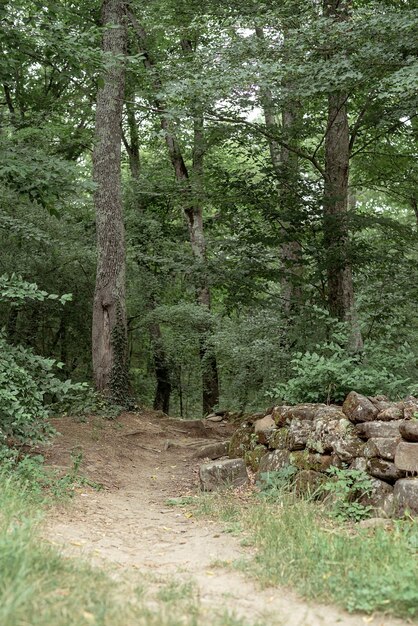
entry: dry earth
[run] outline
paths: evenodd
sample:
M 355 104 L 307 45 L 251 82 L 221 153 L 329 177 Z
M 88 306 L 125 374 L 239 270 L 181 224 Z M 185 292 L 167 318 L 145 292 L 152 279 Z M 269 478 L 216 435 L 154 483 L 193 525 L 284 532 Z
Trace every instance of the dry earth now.
M 61 546 L 67 555 L 85 555 L 95 563 L 110 563 L 114 570 L 139 572 L 152 581 L 174 576 L 181 581 L 192 580 L 197 584 L 201 604 L 215 610 L 227 609 L 250 623 L 255 622 L 264 626 L 365 626 L 399 626 L 406 623 L 381 616 L 372 618 L 348 614 L 335 608 L 307 603 L 288 590 L 279 588 L 260 589 L 257 584 L 236 571 L 212 566 L 215 561 L 232 561 L 251 557 L 251 551 L 241 546 L 238 539 L 224 532 L 218 524 L 189 517 L 181 508 L 167 506 L 167 499 L 196 493 L 198 489 L 195 451 L 205 443 L 228 438 L 232 426 L 174 420 L 157 413 L 126 414 L 114 422 L 91 416 L 84 423 L 68 417 L 56 421 L 54 425 L 60 433 L 45 453 L 48 463 L 59 468 L 69 468 L 72 463 L 71 455 L 82 453 L 81 474 L 103 485 L 103 491 L 97 491 L 87 486 L 80 488 L 71 504 L 60 508 L 49 515 L 43 532 L 49 540 Z

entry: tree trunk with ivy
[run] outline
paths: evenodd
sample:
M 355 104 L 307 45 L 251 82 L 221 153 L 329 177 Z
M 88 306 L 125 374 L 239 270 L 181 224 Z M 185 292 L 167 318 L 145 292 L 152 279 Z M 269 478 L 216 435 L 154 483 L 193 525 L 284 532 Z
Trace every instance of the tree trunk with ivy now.
M 121 178 L 121 129 L 125 82 L 125 65 L 122 58 L 126 49 L 125 0 L 104 0 L 102 7 L 103 26 L 112 26 L 103 32 L 103 51 L 113 57 L 103 76 L 103 84 L 98 90 L 96 110 L 95 143 L 93 158 L 93 177 L 96 187 L 94 199 L 96 213 L 97 269 L 93 309 L 92 340 L 93 372 L 96 389 L 106 394 L 114 401 L 125 404 L 129 396 L 129 381 L 127 355 L 127 332 L 125 286 L 125 269 L 126 259 L 125 236 L 122 209 Z

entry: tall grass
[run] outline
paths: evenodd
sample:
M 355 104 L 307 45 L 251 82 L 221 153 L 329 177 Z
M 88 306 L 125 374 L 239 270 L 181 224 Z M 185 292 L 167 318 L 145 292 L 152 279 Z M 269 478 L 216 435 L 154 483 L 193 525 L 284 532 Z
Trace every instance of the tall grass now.
M 114 575 L 112 571 L 102 571 L 76 559 L 65 558 L 52 546 L 40 540 L 38 527 L 41 517 L 39 491 L 30 489 L 28 484 L 0 473 L 0 626 L 202 626 L 208 624 L 215 626 L 246 626 L 243 622 L 227 612 L 218 615 L 214 612 L 209 613 L 201 607 L 197 591 L 192 584 L 172 580 L 148 581 L 143 572 L 127 572 L 124 577 Z
M 198 506 L 202 514 L 209 514 L 225 521 L 233 519 L 238 520 L 250 543 L 257 548 L 256 558 L 244 566 L 264 584 L 277 584 L 290 586 L 303 596 L 326 602 L 334 602 L 350 611 L 358 610 L 366 612 L 383 611 L 399 617 L 418 617 L 418 523 L 411 521 L 398 521 L 390 530 L 380 527 L 373 529 L 363 529 L 358 526 L 331 522 L 321 505 L 283 494 L 279 504 L 265 501 L 255 497 L 245 503 L 226 496 L 205 496 Z

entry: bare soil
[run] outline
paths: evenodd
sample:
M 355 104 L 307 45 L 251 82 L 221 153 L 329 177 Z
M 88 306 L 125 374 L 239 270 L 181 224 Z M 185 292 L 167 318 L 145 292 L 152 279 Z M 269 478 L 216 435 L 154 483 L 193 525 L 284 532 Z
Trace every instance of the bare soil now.
M 253 581 L 233 569 L 214 566 L 215 561 L 230 562 L 252 556 L 250 549 L 242 547 L 238 539 L 228 534 L 216 523 L 196 519 L 180 508 L 166 505 L 168 499 L 198 493 L 198 462 L 193 454 L 204 444 L 228 439 L 233 429 L 232 425 L 174 420 L 154 411 L 138 414 L 124 414 L 116 422 L 90 416 L 84 423 L 68 417 L 53 422 L 59 433 L 44 453 L 49 464 L 63 470 L 72 466 L 74 458 L 81 454 L 81 475 L 104 486 L 100 492 L 86 485 L 79 488 L 70 505 L 60 507 L 49 514 L 44 531 L 46 538 L 61 546 L 66 555 L 84 555 L 97 564 L 108 563 L 116 570 L 141 572 L 148 578 L 161 579 L 174 576 L 183 581 L 192 579 L 198 587 L 200 600 L 203 605 L 215 610 L 227 609 L 251 623 L 256 621 L 266 626 L 365 626 L 399 626 L 405 622 L 380 616 L 372 618 L 348 614 L 335 608 L 306 602 L 287 589 L 275 588 L 262 589 Z

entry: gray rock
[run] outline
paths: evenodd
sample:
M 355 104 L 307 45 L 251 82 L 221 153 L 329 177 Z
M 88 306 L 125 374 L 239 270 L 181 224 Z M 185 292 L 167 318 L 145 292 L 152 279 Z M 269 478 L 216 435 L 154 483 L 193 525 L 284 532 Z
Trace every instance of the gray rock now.
M 407 510 L 414 514 L 418 515 L 418 478 L 409 478 L 405 479 L 401 479 L 395 484 L 394 493 L 395 504 L 397 508 L 397 512 L 402 515 Z
M 398 445 L 396 449 L 395 458 L 395 464 L 398 469 L 410 472 L 418 472 L 418 443 L 414 443 L 402 441 Z
M 397 480 L 404 477 L 404 472 L 399 469 L 393 462 L 388 461 L 378 458 L 373 458 L 368 460 L 367 465 L 367 470 L 369 474 L 374 477 L 381 480 L 391 483 L 393 483 Z
M 206 445 L 196 451 L 193 456 L 196 458 L 208 458 L 214 460 L 228 455 L 229 445 L 229 441 L 224 441 L 222 442 L 218 442 Z
M 359 523 L 359 527 L 365 529 L 369 529 L 382 528 L 389 529 L 394 526 L 394 522 L 386 517 L 375 517 L 370 519 L 361 520 Z
M 367 468 L 367 461 L 366 459 L 362 457 L 357 457 L 359 458 L 354 459 L 350 465 L 349 468 L 351 470 L 356 470 L 366 472 Z
M 393 487 L 387 483 L 381 480 L 376 478 L 370 477 L 370 481 L 372 485 L 371 491 L 367 494 L 362 495 L 359 499 L 360 503 L 365 506 L 370 506 L 376 508 L 378 508 L 382 506 L 386 498 L 393 493 Z
M 387 421 L 398 420 L 403 419 L 404 415 L 404 411 L 403 406 L 397 405 L 398 404 L 393 404 L 378 413 L 377 419 L 381 421 Z
M 389 461 L 393 461 L 395 456 L 395 452 L 398 444 L 400 440 L 400 437 L 393 437 L 391 438 L 370 438 L 366 444 L 363 451 L 364 457 L 369 459 L 374 457 L 378 457 Z
M 223 421 L 224 418 L 223 415 L 218 415 L 214 413 L 209 415 L 204 419 L 207 420 L 207 421 L 217 423 Z
M 245 453 L 253 447 L 253 431 L 251 426 L 244 422 L 233 434 L 230 442 L 229 449 L 228 453 L 230 458 L 244 457 Z
M 262 444 L 267 444 L 268 440 L 272 433 L 277 428 L 274 420 L 271 414 L 264 417 L 255 421 L 254 426 L 254 432 L 257 436 L 258 442 Z
M 363 456 L 363 450 L 365 445 L 363 441 L 356 437 L 350 436 L 346 437 L 335 441 L 334 446 L 334 452 L 342 461 L 347 463 L 351 462 L 355 458 Z
M 273 471 L 277 471 L 289 464 L 290 453 L 286 450 L 275 450 L 263 456 L 260 462 L 259 467 L 258 476 L 262 473 Z
M 249 481 L 244 459 L 228 459 L 200 465 L 199 471 L 200 481 L 202 491 L 212 491 L 227 487 L 237 487 L 246 485 Z
M 307 420 L 303 421 L 297 418 L 294 418 L 291 423 L 288 430 L 287 445 L 288 449 L 291 451 L 303 450 L 306 446 L 308 439 L 311 434 L 312 430 L 312 422 Z
M 318 472 L 311 470 L 300 470 L 296 476 L 294 482 L 294 486 L 295 490 L 298 495 L 309 495 L 315 492 L 326 479 L 325 475 Z
M 352 391 L 348 395 L 343 404 L 342 410 L 351 422 L 355 423 L 372 421 L 376 418 L 379 412 L 377 408 L 367 397 Z
M 277 449 L 284 450 L 288 450 L 288 428 L 283 427 L 273 431 L 269 437 L 268 442 L 268 447 L 273 450 Z
M 383 395 L 379 395 L 375 396 L 371 396 L 367 398 L 374 404 L 378 406 L 382 403 L 385 403 L 389 404 L 389 399 L 387 396 Z
M 362 423 L 356 425 L 355 430 L 359 437 L 366 439 L 378 437 L 378 438 L 395 437 L 399 436 L 399 429 L 404 420 L 395 421 L 387 422 L 378 421 Z
M 399 430 L 401 435 L 404 440 L 411 442 L 418 442 L 418 420 L 410 420 L 408 421 L 404 421 L 400 426 Z
M 307 448 L 313 451 L 323 454 L 329 454 L 334 452 L 336 443 L 344 439 L 349 438 L 354 432 L 352 425 L 342 413 L 343 417 L 339 420 L 331 416 L 324 416 L 316 418 L 312 423 L 312 431 L 306 443 Z
M 412 419 L 418 415 L 418 398 L 412 397 L 414 396 L 410 396 L 403 401 L 404 407 L 404 418 L 407 419 Z

